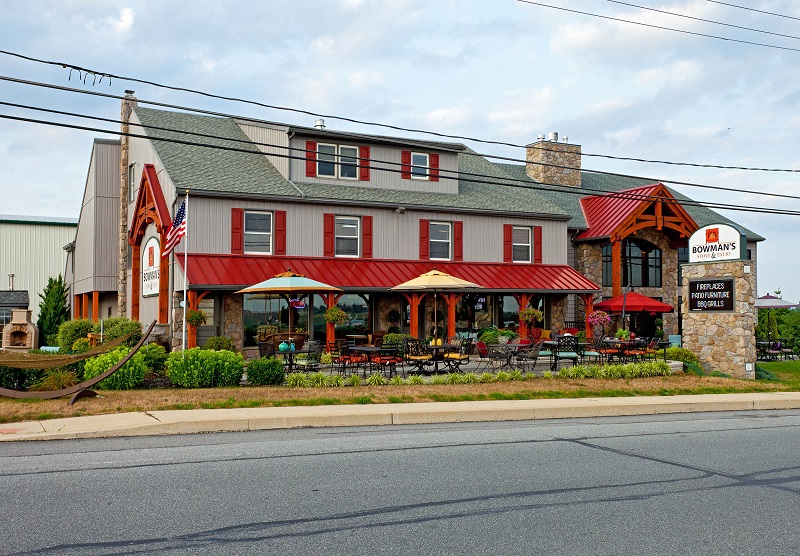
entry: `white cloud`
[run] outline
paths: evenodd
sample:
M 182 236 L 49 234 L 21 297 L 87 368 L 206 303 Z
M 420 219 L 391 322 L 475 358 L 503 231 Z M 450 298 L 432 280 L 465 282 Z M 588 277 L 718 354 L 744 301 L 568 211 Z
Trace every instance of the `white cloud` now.
M 502 133 L 509 133 L 515 135 L 528 135 L 535 131 L 541 131 L 544 125 L 545 116 L 549 113 L 555 98 L 555 93 L 549 86 L 537 89 L 528 89 L 516 90 L 507 92 L 504 99 L 489 110 L 486 118 L 489 122 L 497 125 Z
M 130 8 L 123 8 L 118 18 L 108 17 L 106 19 L 106 23 L 112 26 L 116 34 L 124 34 L 131 30 L 134 22 L 134 11 Z
M 348 76 L 348 81 L 353 88 L 358 89 L 366 89 L 383 84 L 385 80 L 384 75 L 378 71 L 359 71 L 351 72 Z
M 641 87 L 655 92 L 661 89 L 668 88 L 673 89 L 682 88 L 691 85 L 702 75 L 704 70 L 702 64 L 695 60 L 679 60 L 671 64 L 662 67 L 652 68 L 638 72 L 634 77 L 634 81 Z
M 452 129 L 453 126 L 461 124 L 468 120 L 469 115 L 469 111 L 462 107 L 452 107 L 448 108 L 442 108 L 436 109 L 428 113 L 424 120 L 432 127 L 439 128 Z

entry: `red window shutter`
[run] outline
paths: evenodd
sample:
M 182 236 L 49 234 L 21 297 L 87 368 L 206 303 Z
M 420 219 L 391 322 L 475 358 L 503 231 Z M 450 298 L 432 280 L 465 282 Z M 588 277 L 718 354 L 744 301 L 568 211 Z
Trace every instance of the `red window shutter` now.
M 274 255 L 286 255 L 286 211 L 274 211 L 274 247 L 273 251 Z
M 439 154 L 431 153 L 429 156 L 430 169 L 429 170 L 429 180 L 437 182 L 439 181 Z
M 430 257 L 429 252 L 430 243 L 429 245 L 429 220 L 425 219 L 420 219 L 420 252 L 419 256 L 420 260 L 429 260 Z
M 411 151 L 401 151 L 401 179 L 411 179 Z
M 324 213 L 323 217 L 324 231 L 323 251 L 324 256 L 329 257 L 335 256 L 335 215 L 331 213 Z
M 513 260 L 512 235 L 513 227 L 511 224 L 505 224 L 503 230 L 503 258 L 504 262 L 512 262 Z
M 533 226 L 533 263 L 542 263 L 542 226 Z
M 359 181 L 370 181 L 370 166 L 371 162 L 370 157 L 370 146 L 359 146 L 359 166 L 360 164 L 359 173 Z
M 240 208 L 232 208 L 231 220 L 232 224 L 231 233 L 231 254 L 243 254 L 244 250 L 243 239 L 243 221 L 244 209 Z
M 362 216 L 361 223 L 362 221 L 362 258 L 373 258 L 372 245 L 372 216 Z
M 463 221 L 454 221 L 454 261 L 463 261 Z
M 317 143 L 314 141 L 306 141 L 306 177 L 316 177 L 317 173 Z

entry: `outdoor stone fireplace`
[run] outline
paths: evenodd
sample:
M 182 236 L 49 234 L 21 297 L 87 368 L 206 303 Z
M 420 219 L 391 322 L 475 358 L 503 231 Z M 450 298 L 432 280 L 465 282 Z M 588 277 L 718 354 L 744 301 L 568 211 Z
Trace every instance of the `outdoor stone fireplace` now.
M 37 327 L 32 323 L 31 318 L 32 311 L 24 309 L 13 309 L 11 321 L 3 327 L 2 336 L 2 349 L 11 350 L 29 350 L 38 347 L 38 339 L 39 331 Z

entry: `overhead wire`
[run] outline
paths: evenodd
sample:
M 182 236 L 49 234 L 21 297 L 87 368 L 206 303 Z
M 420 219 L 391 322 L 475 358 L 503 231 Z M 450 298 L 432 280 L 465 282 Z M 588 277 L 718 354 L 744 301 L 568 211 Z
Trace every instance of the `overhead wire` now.
M 798 36 L 784 34 L 743 26 L 711 20 L 664 10 L 654 8 L 630 3 L 617 0 L 605 0 L 608 2 L 640 9 L 688 19 L 723 26 L 759 33 L 767 34 L 791 39 L 800 40 Z
M 254 150 L 166 138 L 92 127 L 0 114 L 0 119 L 19 121 L 114 135 L 140 138 L 156 141 L 195 146 L 262 156 L 266 154 L 258 149 Z M 671 200 L 625 191 L 592 190 L 610 198 L 619 198 L 645 200 L 659 200 L 682 206 L 694 206 L 724 210 L 762 213 L 789 216 L 800 216 L 800 211 L 773 208 L 749 207 L 717 203 L 675 199 Z M 469 178 L 462 178 L 459 172 L 452 172 L 456 175 L 450 179 L 472 183 L 499 185 L 552 192 L 554 187 L 560 188 L 556 192 L 585 196 L 586 188 L 572 188 L 561 184 L 541 183 L 527 184 L 513 183 L 513 178 L 490 176 L 492 181 L 480 180 Z M 305 156 L 275 153 L 269 153 L 269 155 L 288 159 L 306 160 Z M 368 166 L 376 170 L 401 174 L 402 170 L 397 169 Z M 305 149 L 293 149 L 303 152 Z
M 653 183 L 666 181 L 671 184 L 738 193 L 782 198 L 796 200 L 800 200 L 800 196 L 777 193 L 740 189 L 677 181 L 666 178 L 632 175 L 588 169 L 581 170 L 593 174 L 641 180 L 648 180 Z M 146 130 L 165 131 L 187 135 L 221 140 L 259 146 L 284 149 L 289 147 L 251 140 L 240 140 L 227 138 L 215 135 L 137 123 L 129 123 L 129 125 L 138 126 Z M 0 105 L 36 111 L 111 123 L 120 123 L 118 119 L 108 118 L 16 103 L 0 101 Z M 463 155 L 526 164 L 562 169 L 575 169 L 571 166 L 540 162 L 533 163 L 525 159 L 509 157 L 476 152 L 462 152 Z M 400 164 L 384 160 L 369 159 L 370 161 L 398 165 Z M 371 140 L 375 137 L 356 135 L 356 137 L 365 140 Z M 481 177 L 494 177 L 489 175 L 468 174 Z M 295 148 L 294 150 L 309 152 L 304 149 Z M 530 183 L 525 180 L 517 180 L 526 183 Z M 596 190 L 601 193 L 606 190 Z M 354 137 L 351 133 L 347 137 Z M 588 191 L 594 190 L 584 189 Z
M 743 40 L 691 31 L 678 29 L 635 21 L 577 10 L 543 3 L 530 0 L 516 0 L 519 2 L 578 14 L 588 16 L 641 26 L 696 36 L 755 46 L 788 51 L 800 52 L 800 48 L 795 48 Z
M 760 13 L 773 16 L 778 17 L 796 20 L 800 21 L 800 18 L 783 14 L 761 10 L 744 6 L 729 3 L 715 0 L 706 0 L 713 3 L 714 3 L 731 7 Z
M 39 63 L 59 66 L 116 79 L 149 85 L 159 88 L 186 92 L 212 98 L 253 105 L 265 108 L 302 114 L 368 126 L 379 127 L 400 131 L 428 135 L 441 138 L 526 149 L 527 145 L 431 131 L 360 120 L 341 116 L 326 114 L 288 107 L 279 106 L 236 97 L 229 97 L 192 89 L 161 84 L 151 81 L 105 73 L 62 62 L 47 61 L 0 49 L 0 53 Z M 583 152 L 582 156 L 613 160 L 703 168 L 772 172 L 800 172 L 800 170 L 794 169 L 750 167 L 668 161 L 587 152 Z M 123 98 L 120 96 L 14 78 L 0 75 L 0 80 L 61 90 L 114 98 Z M 225 113 L 188 108 L 170 104 L 151 101 L 140 101 L 155 105 L 226 117 L 236 117 Z M 537 146 L 540 150 L 559 152 L 552 149 Z

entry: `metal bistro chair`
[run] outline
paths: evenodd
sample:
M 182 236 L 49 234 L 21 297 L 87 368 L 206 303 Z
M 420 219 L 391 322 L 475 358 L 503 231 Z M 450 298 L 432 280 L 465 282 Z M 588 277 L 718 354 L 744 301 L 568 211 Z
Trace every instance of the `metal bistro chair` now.
M 489 360 L 489 364 L 495 372 L 499 371 L 505 368 L 510 368 L 510 361 L 511 355 L 506 343 L 499 343 L 497 344 L 490 344 L 487 346 L 488 350 L 487 356 Z
M 331 376 L 335 368 L 339 375 L 347 375 L 347 361 L 341 350 L 342 342 L 340 341 L 335 341 L 328 344 L 328 351 L 331 356 L 332 365 L 331 368 Z
M 465 338 L 460 340 L 460 345 L 455 348 L 451 348 L 446 351 L 444 355 L 444 361 L 451 372 L 459 372 L 461 365 L 469 364 L 470 360 L 470 353 L 472 345 L 472 338 Z
M 390 379 L 393 374 L 397 374 L 398 366 L 404 378 L 405 378 L 404 360 L 400 343 L 382 343 L 380 353 L 377 360 L 383 373 L 387 372 Z
M 595 346 L 594 342 L 590 345 L 582 345 L 578 344 L 579 352 L 581 359 L 582 364 L 588 359 L 595 363 L 599 363 L 602 361 L 603 355 L 600 351 L 593 346 Z
M 424 369 L 433 365 L 433 356 L 429 349 L 426 341 L 421 339 L 406 339 L 404 351 L 404 359 L 420 373 L 425 372 Z
M 571 336 L 559 336 L 557 342 L 556 355 L 555 353 L 556 362 L 563 360 L 571 360 L 573 365 L 575 367 L 580 356 L 578 352 L 578 341 L 577 337 L 569 335 Z
M 310 340 L 305 343 L 305 347 L 308 351 L 305 358 L 295 360 L 295 366 L 299 369 L 305 372 L 314 371 L 319 368 L 321 361 L 321 343 L 317 340 Z
M 527 372 L 535 372 L 536 364 L 545 340 L 539 339 L 525 348 L 517 351 L 515 358 L 515 366 L 521 370 Z

